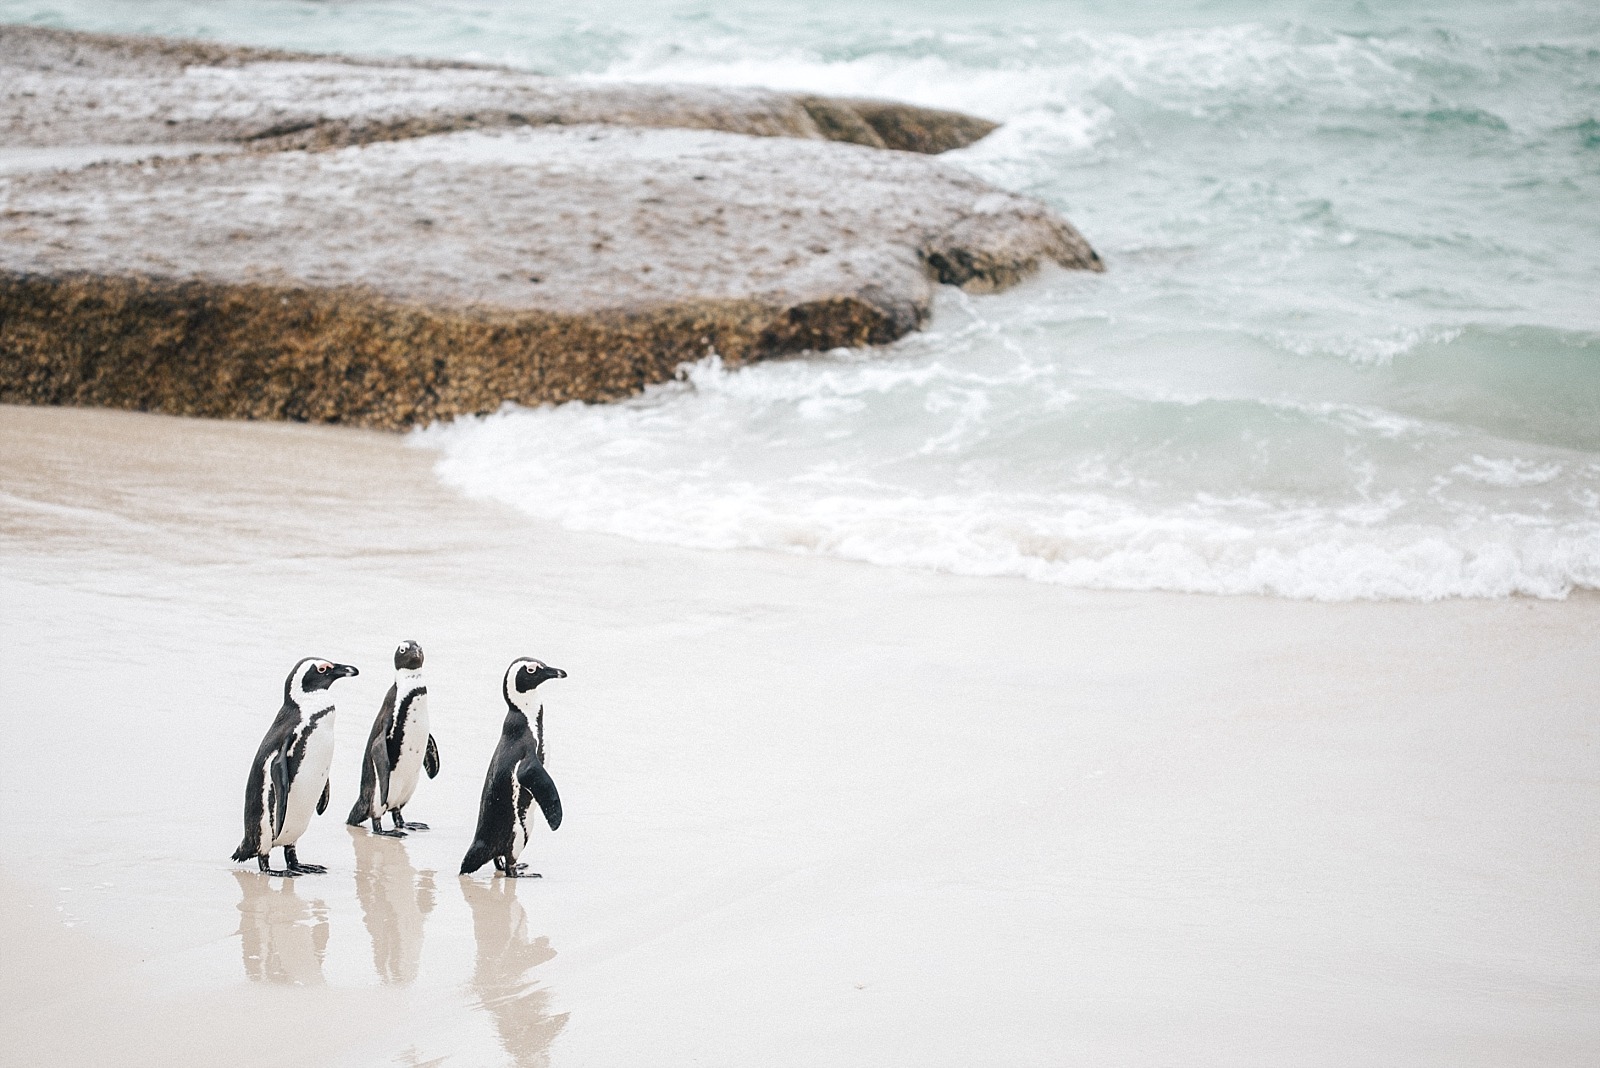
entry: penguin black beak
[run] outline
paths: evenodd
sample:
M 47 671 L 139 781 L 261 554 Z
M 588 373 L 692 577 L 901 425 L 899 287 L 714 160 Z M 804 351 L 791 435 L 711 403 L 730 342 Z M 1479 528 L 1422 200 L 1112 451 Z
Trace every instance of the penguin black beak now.
M 341 664 L 337 664 L 333 666 L 331 674 L 336 678 L 351 677 L 359 675 L 358 669 L 354 666 Z
M 544 670 L 550 678 L 566 678 L 568 673 L 563 670 L 558 668 L 551 667 L 547 665 Z

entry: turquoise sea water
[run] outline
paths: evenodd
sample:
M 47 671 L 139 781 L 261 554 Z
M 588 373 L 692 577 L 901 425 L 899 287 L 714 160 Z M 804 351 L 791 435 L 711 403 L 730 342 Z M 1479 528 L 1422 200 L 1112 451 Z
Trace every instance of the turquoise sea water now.
M 440 477 L 574 528 L 708 547 L 750 546 L 1101 587 L 1264 593 L 1317 598 L 1557 595 L 1600 584 L 1600 5 L 1453 3 L 782 3 L 280 2 L 274 0 L 0 0 L 0 19 L 79 28 L 177 34 L 283 47 L 474 58 L 592 79 L 756 84 L 902 99 L 989 115 L 1005 127 L 948 160 L 1062 208 L 1107 260 L 1105 276 L 1052 275 L 995 297 L 945 296 L 930 330 L 884 352 L 841 353 L 729 372 L 708 362 L 679 383 L 622 405 L 507 412 L 420 435 L 441 452 Z

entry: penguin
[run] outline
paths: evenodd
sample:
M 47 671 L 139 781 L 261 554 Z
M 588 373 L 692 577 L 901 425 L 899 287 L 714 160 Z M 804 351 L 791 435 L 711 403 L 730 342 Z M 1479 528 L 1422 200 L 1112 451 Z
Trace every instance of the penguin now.
M 244 838 L 232 857 L 236 862 L 256 858 L 263 873 L 277 877 L 326 872 L 323 866 L 299 862 L 294 845 L 308 827 L 313 811 L 323 814 L 329 802 L 329 774 L 334 744 L 335 703 L 329 688 L 339 679 L 359 675 L 357 668 L 311 657 L 298 662 L 284 681 L 284 703 L 258 750 L 247 780 L 244 813 Z M 271 848 L 283 846 L 287 868 L 273 871 L 268 863 Z
M 508 707 L 499 741 L 488 768 L 482 793 L 475 838 L 462 863 L 461 874 L 470 874 L 492 859 L 504 876 L 538 878 L 516 859 L 529 839 L 527 816 L 531 801 L 537 801 L 552 832 L 560 827 L 563 813 L 556 788 L 543 766 L 542 708 L 538 714 L 539 728 L 537 737 L 530 727 L 527 709 L 532 703 L 532 690 L 548 679 L 566 677 L 567 673 L 531 658 L 519 658 L 511 663 L 503 676 L 502 693 Z
M 423 652 L 415 641 L 405 641 L 395 651 L 396 682 L 390 687 L 373 725 L 364 755 L 360 794 L 346 821 L 355 827 L 370 819 L 373 834 L 403 838 L 407 831 L 428 830 L 428 824 L 404 821 L 402 810 L 413 794 L 423 770 L 433 779 L 441 769 L 436 742 L 429 733 L 427 690 L 421 675 Z M 385 812 L 392 814 L 393 830 L 383 830 L 380 819 Z

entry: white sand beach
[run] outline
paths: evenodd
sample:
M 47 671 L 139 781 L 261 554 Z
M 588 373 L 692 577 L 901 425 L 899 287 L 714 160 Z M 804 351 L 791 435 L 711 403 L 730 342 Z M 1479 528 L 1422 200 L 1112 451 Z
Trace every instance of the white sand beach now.
M 1600 1043 L 1600 597 L 1325 604 L 1255 598 L 1088 592 L 1009 579 L 968 579 L 772 553 L 691 551 L 569 533 L 450 493 L 431 476 L 432 454 L 393 436 L 333 428 L 196 421 L 101 411 L 1 407 L 0 443 L 0 1045 L 12 1065 L 886 1065 L 1481 1066 L 1593 1064 Z M 361 677 L 340 684 L 332 804 L 300 844 L 328 875 L 270 880 L 226 859 L 240 837 L 244 773 L 295 659 L 308 654 L 357 664 Z M 525 856 L 543 880 L 456 876 L 500 724 L 499 673 L 517 655 L 536 655 L 571 674 L 544 687 L 549 765 L 567 810 L 561 831 L 536 837 Z M 405 810 L 434 829 L 384 841 L 341 825 L 358 783 L 359 753 L 402 638 L 422 643 L 443 770 Z

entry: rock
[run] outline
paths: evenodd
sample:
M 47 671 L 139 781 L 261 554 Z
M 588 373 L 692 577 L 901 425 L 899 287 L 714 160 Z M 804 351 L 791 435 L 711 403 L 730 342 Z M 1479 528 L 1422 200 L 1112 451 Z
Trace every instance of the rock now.
M 0 112 L 5 118 L 4 143 L 12 147 L 105 144 L 223 143 L 269 149 L 338 147 L 476 128 L 604 123 L 629 126 L 709 129 L 756 135 L 837 140 L 933 154 L 969 145 L 997 127 L 993 122 L 955 113 L 887 102 L 823 98 L 761 89 L 570 82 L 502 68 L 455 63 L 314 55 L 205 43 L 0 25 Z
M 310 420 L 398 428 L 502 405 L 622 398 L 715 351 L 730 365 L 787 353 L 890 342 L 921 325 L 940 281 L 980 292 L 1007 287 L 1047 263 L 1099 271 L 1099 257 L 1066 221 L 1039 201 L 1001 191 L 928 155 L 986 133 L 983 120 L 903 105 L 696 87 L 582 86 L 491 68 L 298 56 L 213 45 L 0 29 L 7 125 L 0 150 L 0 402 L 97 405 L 209 416 Z
M 1047 261 L 1092 269 L 1099 264 L 1070 226 L 1034 200 L 997 191 L 965 172 L 926 157 L 838 144 L 693 131 L 582 126 L 452 134 L 334 151 L 214 156 L 15 176 L 7 181 L 0 225 L 0 400 L 108 405 L 192 414 L 311 419 L 390 427 L 494 408 L 507 399 L 528 403 L 621 397 L 714 350 L 732 364 L 787 352 L 888 342 L 922 323 L 938 272 L 959 271 L 970 289 L 997 289 Z
M 1043 204 L 1002 193 L 992 193 L 981 197 L 949 227 L 922 242 L 920 254 L 939 282 L 979 293 L 1004 290 L 1034 273 L 1047 261 L 1081 269 L 1104 270 L 1098 256 L 1081 235 L 1064 219 Z

